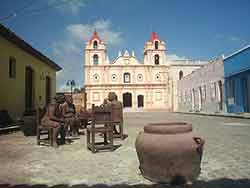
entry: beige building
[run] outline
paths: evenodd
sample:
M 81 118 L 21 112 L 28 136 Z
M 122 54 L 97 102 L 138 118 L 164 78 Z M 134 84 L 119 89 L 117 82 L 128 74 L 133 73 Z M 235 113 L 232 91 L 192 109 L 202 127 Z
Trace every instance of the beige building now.
M 201 64 L 194 61 L 178 61 L 168 60 L 166 52 L 166 45 L 164 41 L 160 39 L 156 33 L 152 32 L 150 39 L 144 46 L 144 58 L 143 62 L 139 62 L 133 50 L 131 54 L 127 51 L 122 54 L 120 51 L 118 55 L 113 61 L 109 60 L 105 43 L 100 38 L 95 31 L 90 39 L 90 40 L 86 42 L 84 67 L 85 73 L 85 89 L 87 96 L 87 108 L 91 108 L 91 104 L 101 104 L 110 91 L 116 92 L 119 100 L 123 102 L 124 107 L 135 110 L 142 108 L 150 110 L 155 109 L 161 109 L 173 111 L 177 109 L 178 102 L 177 99 L 177 80 L 190 73 L 195 69 L 201 67 Z

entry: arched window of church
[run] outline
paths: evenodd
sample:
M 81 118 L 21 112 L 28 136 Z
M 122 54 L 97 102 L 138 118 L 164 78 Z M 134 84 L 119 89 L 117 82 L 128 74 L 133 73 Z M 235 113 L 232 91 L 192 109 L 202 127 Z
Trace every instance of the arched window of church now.
M 183 77 L 183 71 L 179 71 L 179 79 L 180 81 Z
M 98 42 L 96 41 L 94 41 L 93 46 L 94 49 L 97 49 L 98 47 Z
M 155 48 L 157 51 L 159 44 L 159 42 L 157 41 L 155 41 L 154 45 L 155 43 Z
M 125 74 L 124 72 L 124 83 L 130 83 L 130 73 L 126 72 Z
M 99 62 L 98 58 L 99 59 L 97 54 L 94 54 L 93 59 L 93 63 L 94 65 L 98 65 L 98 60 Z
M 157 53 L 154 57 L 154 59 L 155 65 L 159 65 L 159 55 Z

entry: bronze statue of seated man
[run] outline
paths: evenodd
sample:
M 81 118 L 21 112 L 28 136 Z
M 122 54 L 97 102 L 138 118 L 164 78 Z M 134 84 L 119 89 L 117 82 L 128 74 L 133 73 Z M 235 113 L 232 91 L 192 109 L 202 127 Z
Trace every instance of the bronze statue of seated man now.
M 60 107 L 62 112 L 62 117 L 64 118 L 65 122 L 65 126 L 67 130 L 66 131 L 68 135 L 77 136 L 78 136 L 79 132 L 79 127 L 80 123 L 78 118 L 76 114 L 75 106 L 74 106 L 72 97 L 70 96 L 66 96 L 65 101 Z
M 104 99 L 104 101 L 102 105 L 100 105 L 105 107 L 112 108 L 113 108 L 113 113 L 112 111 L 113 116 L 112 118 L 113 121 L 117 121 L 118 122 L 122 120 L 122 114 L 120 113 L 121 112 L 116 110 L 121 110 L 122 113 L 122 104 L 119 100 L 118 102 L 118 98 L 115 92 L 109 92 L 108 97 L 108 99 Z M 118 134 L 118 132 L 116 128 L 116 126 L 114 126 L 114 134 Z
M 54 97 L 56 98 L 53 98 L 46 108 L 46 112 L 45 113 L 41 120 L 41 125 L 45 127 L 53 128 L 53 133 L 52 137 L 53 143 L 53 147 L 58 147 L 57 138 L 64 125 L 64 120 L 60 114 L 59 104 L 63 101 L 58 98 Z M 64 134 L 61 134 L 61 141 L 64 141 Z

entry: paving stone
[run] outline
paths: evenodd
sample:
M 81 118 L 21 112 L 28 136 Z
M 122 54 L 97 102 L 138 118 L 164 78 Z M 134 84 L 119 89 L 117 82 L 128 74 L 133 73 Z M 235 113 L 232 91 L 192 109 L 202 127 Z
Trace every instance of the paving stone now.
M 126 140 L 115 140 L 115 144 L 122 144 L 122 146 L 113 152 L 102 152 L 93 154 L 86 149 L 86 135 L 82 135 L 79 139 L 74 140 L 71 145 L 65 145 L 61 146 L 57 149 L 50 147 L 36 145 L 36 137 L 24 137 L 21 132 L 14 133 L 0 136 L 0 146 L 1 144 L 0 157 L 1 168 L 0 175 L 0 183 L 21 184 L 44 184 L 49 186 L 65 184 L 71 186 L 83 184 L 90 186 L 98 184 L 103 184 L 107 186 L 111 186 L 123 184 L 129 187 L 134 186 L 140 188 L 140 185 L 161 188 L 161 187 L 168 188 L 169 186 L 165 185 L 155 184 L 143 178 L 138 168 L 139 164 L 134 144 L 138 133 L 143 130 L 143 126 L 151 122 L 178 121 L 187 121 L 193 123 L 194 132 L 198 135 L 206 139 L 202 164 L 202 171 L 194 187 L 206 187 L 208 188 L 231 187 L 231 185 L 239 185 L 238 187 L 250 188 L 250 146 L 249 142 L 250 138 L 250 120 L 218 117 L 175 114 L 163 112 L 139 112 L 137 113 L 127 113 L 124 115 L 125 121 L 125 131 L 128 136 Z

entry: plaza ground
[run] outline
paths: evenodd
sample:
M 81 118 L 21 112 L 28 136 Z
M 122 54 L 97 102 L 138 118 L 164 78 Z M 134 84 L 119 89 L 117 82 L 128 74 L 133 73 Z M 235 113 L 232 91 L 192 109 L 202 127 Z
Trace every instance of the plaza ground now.
M 201 168 L 202 170 L 197 182 L 194 183 L 193 187 L 210 188 L 250 188 L 250 119 L 242 119 L 182 114 L 162 112 L 139 112 L 135 113 L 124 113 L 125 131 L 129 137 L 123 141 L 115 140 L 115 144 L 122 146 L 113 152 L 102 152 L 93 154 L 86 149 L 86 136 L 81 134 L 80 139 L 74 139 L 70 145 L 63 145 L 57 149 L 50 147 L 36 145 L 36 137 L 24 137 L 21 132 L 17 132 L 0 136 L 0 163 L 1 167 L 0 174 L 0 187 L 24 187 L 24 185 L 31 187 L 88 187 L 122 187 L 129 188 L 134 187 L 139 188 L 143 187 L 150 188 L 169 188 L 173 186 L 165 185 L 155 184 L 143 178 L 140 174 L 138 167 L 139 165 L 134 145 L 137 134 L 142 130 L 144 125 L 151 122 L 182 121 L 187 121 L 192 123 L 196 134 L 200 136 L 206 140 Z

